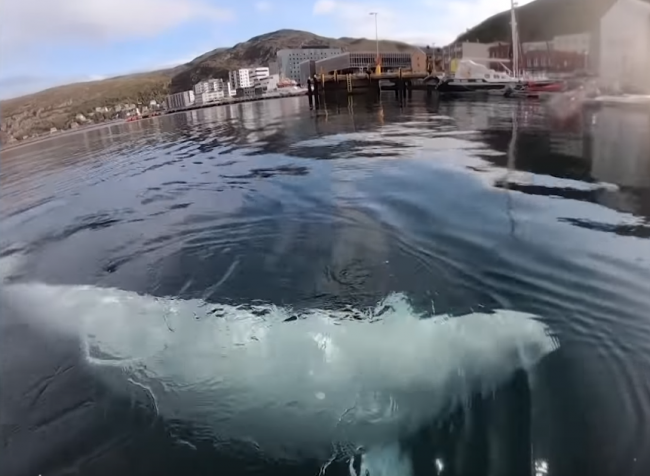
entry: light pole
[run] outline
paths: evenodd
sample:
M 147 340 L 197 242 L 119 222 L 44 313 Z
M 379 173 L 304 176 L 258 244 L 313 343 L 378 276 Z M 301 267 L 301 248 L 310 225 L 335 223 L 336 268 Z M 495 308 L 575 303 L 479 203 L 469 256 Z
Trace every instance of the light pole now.
M 370 12 L 369 14 L 373 16 L 374 16 L 375 22 L 375 26 L 376 46 L 376 65 L 378 68 L 380 62 L 379 57 L 379 50 L 378 29 L 378 21 L 377 23 L 378 12 Z

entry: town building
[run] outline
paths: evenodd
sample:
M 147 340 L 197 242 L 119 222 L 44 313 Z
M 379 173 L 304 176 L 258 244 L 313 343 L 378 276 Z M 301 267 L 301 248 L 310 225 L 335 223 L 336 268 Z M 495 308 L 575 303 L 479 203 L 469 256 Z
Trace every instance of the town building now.
M 276 61 L 273 61 L 269 62 L 269 74 L 271 75 L 280 74 L 280 70 L 279 63 L 276 59 Z
M 647 78 L 650 73 L 650 4 L 639 0 L 618 0 L 605 14 L 601 19 L 600 26 L 600 40 L 599 75 L 601 80 L 605 85 L 630 92 L 650 93 L 650 83 Z
M 236 89 L 242 89 L 249 88 L 254 86 L 254 70 L 247 68 L 243 68 L 229 72 L 229 83 Z
M 465 59 L 469 59 L 481 64 L 487 64 L 489 56 L 489 48 L 493 45 L 491 44 L 474 42 L 457 42 L 442 48 L 442 66 L 445 71 L 450 71 L 454 60 Z
M 255 86 L 240 88 L 236 88 L 236 97 L 241 98 L 251 98 L 258 97 L 263 95 L 264 91 L 260 85 Z
M 203 105 L 229 98 L 235 95 L 235 90 L 230 83 L 225 81 L 222 79 L 211 79 L 199 82 L 194 86 L 195 100 L 196 105 Z
M 279 74 L 272 74 L 274 75 L 269 75 L 259 80 L 259 85 L 263 91 L 267 92 L 274 91 L 278 90 L 278 85 L 280 81 L 280 77 Z
M 525 42 L 521 44 L 522 54 L 530 51 L 547 51 L 550 49 L 555 49 L 553 41 L 536 41 L 532 42 Z M 508 44 L 509 47 L 509 43 Z
M 189 90 L 173 94 L 167 96 L 165 103 L 166 109 L 170 110 L 174 110 L 181 109 L 192 106 L 195 102 L 195 94 L 193 90 Z
M 242 89 L 254 87 L 263 80 L 271 75 L 269 67 L 253 67 L 251 68 L 244 68 L 234 71 L 229 72 L 229 81 L 234 89 Z
M 313 69 L 316 74 L 327 74 L 336 71 L 340 73 L 346 73 L 365 72 L 374 69 L 376 62 L 376 52 L 349 52 L 319 60 L 314 62 Z M 391 71 L 396 71 L 400 69 L 408 71 L 426 72 L 426 55 L 424 52 L 412 53 L 399 53 L 393 52 L 385 53 L 379 52 L 382 70 Z M 306 66 L 302 66 L 303 70 L 303 74 L 311 70 L 311 63 L 305 62 Z M 413 69 L 414 64 L 419 69 Z
M 313 46 L 305 46 L 305 47 L 294 49 L 285 49 L 277 51 L 277 60 L 279 71 L 281 78 L 293 80 L 298 83 L 300 82 L 300 64 L 309 60 L 317 61 L 341 54 L 342 48 L 336 48 Z
M 409 69 L 413 72 L 422 73 L 428 72 L 428 66 L 429 62 L 428 57 L 426 52 L 421 50 L 411 52 L 411 64 Z M 383 58 L 382 60 L 382 67 L 383 65 Z
M 270 76 L 270 68 L 268 67 L 254 67 L 256 68 L 251 68 L 252 70 L 252 75 L 254 79 L 254 81 L 261 81 L 261 80 Z
M 554 37 L 552 41 L 552 48 L 557 51 L 576 52 L 574 53 L 589 54 L 591 43 L 591 35 L 588 33 L 579 33 L 577 34 L 559 35 Z
M 569 73 L 586 70 L 589 60 L 587 52 L 560 50 L 554 48 L 554 41 L 538 41 L 521 43 L 520 56 L 520 66 L 528 72 Z M 510 43 L 504 42 L 497 42 L 488 47 L 488 57 L 495 60 L 489 62 L 489 67 L 497 71 L 504 71 L 511 68 L 512 49 Z
M 588 55 L 585 53 L 581 53 L 573 51 L 560 51 L 551 49 L 549 50 L 534 50 L 524 53 L 522 60 L 522 64 L 526 71 L 535 72 L 572 73 L 585 71 L 588 67 Z

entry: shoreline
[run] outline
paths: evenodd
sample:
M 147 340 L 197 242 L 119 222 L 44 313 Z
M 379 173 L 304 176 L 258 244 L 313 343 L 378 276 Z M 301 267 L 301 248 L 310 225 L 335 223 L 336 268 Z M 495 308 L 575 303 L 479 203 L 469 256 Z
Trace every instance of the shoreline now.
M 73 129 L 62 130 L 55 133 L 33 137 L 28 139 L 8 144 L 0 144 L 0 152 L 18 149 L 22 147 L 35 144 L 44 141 L 93 130 L 112 125 L 121 124 L 129 124 L 126 119 L 118 119 L 94 124 Z M 134 122 L 161 117 L 172 114 L 213 107 L 239 104 L 249 102 L 305 96 L 307 91 L 299 91 L 292 94 L 279 94 L 272 96 L 264 96 L 249 98 L 242 98 L 210 103 L 198 106 L 191 106 L 187 108 L 170 110 L 165 111 L 161 114 L 153 116 L 142 117 Z
M 307 90 L 300 90 L 293 93 L 281 94 L 277 93 L 272 96 L 262 96 L 243 98 L 235 98 L 199 105 L 194 105 L 183 108 L 176 109 L 165 111 L 163 115 L 206 108 L 219 106 L 239 104 L 249 102 L 255 102 L 259 101 L 292 97 L 307 96 Z

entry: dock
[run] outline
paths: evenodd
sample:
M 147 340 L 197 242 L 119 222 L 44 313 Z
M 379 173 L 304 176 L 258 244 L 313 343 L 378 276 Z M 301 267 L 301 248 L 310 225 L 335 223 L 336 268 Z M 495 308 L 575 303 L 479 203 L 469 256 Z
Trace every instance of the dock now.
M 328 74 L 316 74 L 307 79 L 307 93 L 310 104 L 314 103 L 318 106 L 323 96 L 330 94 L 344 94 L 348 95 L 361 94 L 377 94 L 383 90 L 395 91 L 396 98 L 410 97 L 413 90 L 420 90 L 427 91 L 427 95 L 431 95 L 436 89 L 436 82 L 427 80 L 433 80 L 435 76 L 426 72 L 399 71 L 372 73 L 355 73 L 339 74 L 335 72 Z

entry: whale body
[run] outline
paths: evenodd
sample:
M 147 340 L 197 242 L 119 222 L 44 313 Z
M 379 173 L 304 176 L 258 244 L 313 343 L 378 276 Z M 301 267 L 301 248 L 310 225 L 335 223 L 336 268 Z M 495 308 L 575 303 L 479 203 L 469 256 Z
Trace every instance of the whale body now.
M 2 285 L 2 299 L 44 331 L 77 337 L 87 366 L 116 391 L 141 398 L 164 419 L 184 422 L 210 436 L 216 445 L 236 440 L 271 458 L 318 457 L 325 465 L 334 459 L 351 458 L 363 448 L 361 474 L 412 476 L 412 465 L 397 443 L 477 395 L 487 395 L 519 371 L 529 371 L 543 358 L 558 347 L 557 340 L 537 317 L 519 312 L 502 310 L 490 313 L 473 313 L 456 317 L 442 316 L 424 317 L 415 311 L 404 294 L 390 294 L 373 309 L 293 309 L 268 305 L 229 305 L 208 303 L 198 299 L 160 298 L 122 290 L 85 285 L 53 285 L 35 282 L 9 282 Z

